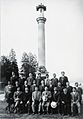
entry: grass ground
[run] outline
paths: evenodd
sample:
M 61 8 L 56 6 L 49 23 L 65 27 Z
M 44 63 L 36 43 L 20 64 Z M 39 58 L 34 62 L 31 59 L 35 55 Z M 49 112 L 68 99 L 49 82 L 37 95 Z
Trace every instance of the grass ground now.
M 40 115 L 38 114 L 34 115 L 30 114 L 32 115 L 24 114 L 14 114 L 10 113 L 12 114 L 7 114 L 6 110 L 5 112 L 5 108 L 7 105 L 8 104 L 4 101 L 0 101 L 0 119 L 83 119 L 78 117 L 79 116 L 75 117 L 64 117 L 60 115 L 56 115 L 58 114 L 54 115 L 53 114 L 51 115 L 52 114 L 46 115 L 48 114 L 44 115 Z
M 34 115 L 30 114 L 32 115 L 24 114 L 7 114 L 7 111 L 6 113 L 5 109 L 7 105 L 7 104 L 4 100 L 4 96 L 3 91 L 0 91 L 0 119 L 83 119 L 83 103 L 81 106 L 81 111 L 82 109 L 81 116 L 80 117 L 76 116 L 77 117 L 64 117 L 60 115 L 56 114 L 56 115 L 51 114 L 53 115 L 50 114 L 48 115 L 42 115 L 44 114 L 40 115 L 38 114 Z

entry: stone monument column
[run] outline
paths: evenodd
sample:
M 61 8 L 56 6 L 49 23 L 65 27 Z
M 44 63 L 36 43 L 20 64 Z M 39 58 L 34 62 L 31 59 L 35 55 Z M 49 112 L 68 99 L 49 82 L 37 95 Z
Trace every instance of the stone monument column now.
M 44 66 L 45 68 L 45 24 L 46 18 L 44 16 L 44 11 L 46 11 L 46 6 L 45 6 L 41 4 L 37 6 L 36 9 L 38 12 L 39 10 L 39 15 L 37 19 L 36 18 L 38 25 L 38 66 L 41 67 L 39 66 Z

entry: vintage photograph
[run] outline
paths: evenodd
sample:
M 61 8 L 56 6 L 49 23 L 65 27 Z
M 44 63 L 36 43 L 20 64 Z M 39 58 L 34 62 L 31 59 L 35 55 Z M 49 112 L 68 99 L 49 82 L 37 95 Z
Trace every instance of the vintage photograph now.
M 83 119 L 83 0 L 0 0 L 0 24 L 1 28 L 0 33 L 1 34 L 0 41 L 0 119 Z

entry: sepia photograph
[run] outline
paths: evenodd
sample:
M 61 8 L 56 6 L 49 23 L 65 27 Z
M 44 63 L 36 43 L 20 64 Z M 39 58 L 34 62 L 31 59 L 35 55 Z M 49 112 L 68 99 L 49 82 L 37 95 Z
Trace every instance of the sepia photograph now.
M 83 119 L 83 0 L 0 0 L 0 42 L 0 119 Z

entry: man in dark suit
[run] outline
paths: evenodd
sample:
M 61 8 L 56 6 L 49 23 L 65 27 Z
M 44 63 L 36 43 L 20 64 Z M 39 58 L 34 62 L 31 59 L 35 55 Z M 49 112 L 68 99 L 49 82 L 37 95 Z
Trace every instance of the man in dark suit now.
M 68 93 L 70 94 L 72 91 L 73 87 L 69 85 L 71 84 L 68 82 L 66 82 L 66 88 Z
M 40 84 L 41 86 L 42 76 L 41 78 L 41 73 L 38 73 L 38 75 L 36 79 L 36 84 L 38 88 Z
M 59 113 L 59 109 L 60 105 L 59 107 L 60 103 L 60 94 L 57 89 L 57 87 L 54 87 L 54 93 L 53 91 L 52 101 L 56 102 L 57 105 L 56 108 L 52 109 L 54 108 L 51 108 L 51 113 Z
M 33 84 L 31 85 L 30 90 L 31 93 L 35 91 L 36 83 L 35 79 L 34 81 L 33 79 Z
M 57 87 L 58 83 L 58 78 L 56 78 L 56 74 L 54 72 L 53 77 L 52 79 L 51 79 L 53 87 Z
M 15 86 L 15 81 L 19 80 L 17 78 L 17 77 L 13 71 L 12 73 L 12 77 L 11 75 L 10 81 L 13 86 Z
M 39 87 L 40 92 L 42 93 L 45 89 L 44 79 L 43 81 L 42 79 L 41 84 Z
M 69 77 L 65 76 L 65 72 L 63 70 L 61 73 L 62 76 L 59 78 L 59 82 L 61 82 L 61 85 L 64 89 L 66 85 L 66 82 L 68 82 L 68 78 Z
M 33 82 L 34 78 L 33 80 L 33 76 L 32 73 L 29 73 L 29 77 L 27 79 L 28 85 L 31 86 Z
M 71 101 L 71 97 L 70 93 L 68 93 L 66 88 L 64 88 L 63 91 L 62 95 L 61 93 L 61 97 L 62 109 L 62 114 L 65 115 L 70 115 L 71 114 L 70 111 L 71 107 L 70 109 Z
M 14 113 L 21 113 L 21 109 L 23 102 L 23 94 L 21 90 L 20 92 L 20 86 L 19 88 L 18 86 L 17 91 L 14 92 L 14 96 L 15 108 Z
M 30 114 L 31 107 L 30 109 L 31 103 L 31 92 L 30 94 L 29 90 L 27 86 L 25 89 L 25 92 L 23 94 L 23 99 L 24 109 L 23 109 L 25 112 Z

